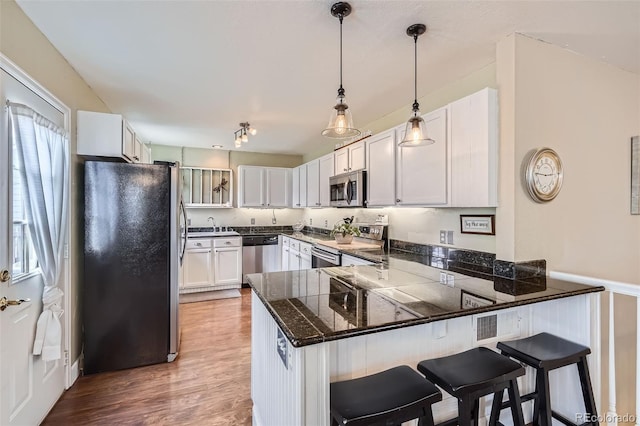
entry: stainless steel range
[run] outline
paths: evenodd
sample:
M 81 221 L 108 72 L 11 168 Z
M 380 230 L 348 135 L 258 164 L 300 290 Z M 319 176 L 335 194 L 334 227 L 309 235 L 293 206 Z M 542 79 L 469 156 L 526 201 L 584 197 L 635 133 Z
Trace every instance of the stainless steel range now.
M 361 233 L 361 237 L 354 237 L 353 242 L 347 245 L 339 244 L 335 240 L 324 241 L 314 244 L 312 251 L 312 268 L 320 268 L 325 267 L 342 266 L 340 249 L 373 250 L 377 251 L 385 248 L 388 239 L 387 232 L 388 225 L 378 224 L 357 224 Z

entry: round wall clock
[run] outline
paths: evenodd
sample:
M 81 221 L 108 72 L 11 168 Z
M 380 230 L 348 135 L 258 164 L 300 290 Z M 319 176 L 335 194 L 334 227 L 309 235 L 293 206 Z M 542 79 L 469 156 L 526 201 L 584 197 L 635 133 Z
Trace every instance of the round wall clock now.
M 549 148 L 540 148 L 531 156 L 525 170 L 525 184 L 529 194 L 534 201 L 541 203 L 553 200 L 558 194 L 561 188 L 563 179 L 563 169 L 561 160 L 557 153 L 553 150 Z

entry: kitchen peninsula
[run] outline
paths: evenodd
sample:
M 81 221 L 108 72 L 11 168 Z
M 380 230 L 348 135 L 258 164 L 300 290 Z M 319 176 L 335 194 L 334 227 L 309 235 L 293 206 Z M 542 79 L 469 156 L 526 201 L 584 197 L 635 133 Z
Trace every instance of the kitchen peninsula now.
M 591 318 L 595 303 L 595 293 L 604 289 L 542 277 L 526 283 L 499 279 L 487 280 L 454 273 L 447 284 L 440 284 L 440 269 L 388 256 L 383 264 L 255 274 L 248 276 L 252 290 L 252 390 L 254 425 L 329 425 L 329 382 L 372 374 L 397 365 L 406 364 L 413 367 L 421 360 L 457 353 L 475 346 L 494 347 L 498 341 L 518 338 L 546 331 L 589 346 L 597 345 L 591 337 Z M 552 390 L 562 383 L 563 392 L 552 392 L 552 405 L 569 418 L 583 411 L 578 380 L 572 369 L 552 375 Z M 433 407 L 436 423 L 457 416 L 457 401 L 445 395 L 444 400 Z M 520 385 L 522 394 L 534 389 L 532 377 L 529 373 Z M 489 416 L 490 398 L 481 408 L 481 415 Z M 511 420 L 505 410 L 505 424 Z

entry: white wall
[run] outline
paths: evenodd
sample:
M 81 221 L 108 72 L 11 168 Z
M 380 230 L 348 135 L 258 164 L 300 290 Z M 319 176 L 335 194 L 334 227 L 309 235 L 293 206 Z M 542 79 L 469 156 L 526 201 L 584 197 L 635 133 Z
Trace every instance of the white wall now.
M 196 227 L 208 227 L 212 226 L 212 222 L 208 220 L 208 217 L 214 217 L 217 226 L 251 226 L 251 219 L 255 218 L 255 226 L 273 226 L 272 219 L 275 214 L 277 226 L 285 225 L 289 226 L 303 219 L 304 210 L 300 209 L 265 209 L 243 208 L 219 208 L 215 209 L 205 208 L 187 208 L 187 218 L 191 220 L 191 226 Z

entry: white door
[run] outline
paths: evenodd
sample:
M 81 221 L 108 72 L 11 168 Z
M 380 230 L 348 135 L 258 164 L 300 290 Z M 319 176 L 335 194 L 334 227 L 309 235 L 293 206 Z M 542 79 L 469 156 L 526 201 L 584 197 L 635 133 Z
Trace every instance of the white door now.
M 307 207 L 316 207 L 320 206 L 319 181 L 319 160 L 317 159 L 307 163 L 307 183 L 306 187 Z
M 267 207 L 288 207 L 289 203 L 288 191 L 289 173 L 287 169 L 281 168 L 266 168 L 267 202 Z
M 10 300 L 30 299 L 30 301 L 17 305 L 12 305 L 0 312 L 0 425 L 35 425 L 41 422 L 63 392 L 65 385 L 65 373 L 64 358 L 56 361 L 43 362 L 40 356 L 32 356 L 32 352 L 37 320 L 41 312 L 43 283 L 33 251 L 30 247 L 28 232 L 25 224 L 20 189 L 20 179 L 14 179 L 13 166 L 9 162 L 12 156 L 12 148 L 8 142 L 8 112 L 4 107 L 0 123 L 0 271 L 7 271 L 0 285 L 0 298 L 5 297 Z M 60 126 L 65 127 L 65 116 L 0 67 L 0 101 L 3 107 L 7 100 L 28 105 Z M 68 272 L 66 263 L 60 277 L 64 280 Z M 66 311 L 60 321 L 65 324 Z M 61 284 L 64 292 L 68 290 Z M 62 309 L 67 309 L 63 302 Z
M 367 201 L 367 206 L 386 206 L 395 205 L 395 140 L 395 130 L 393 129 L 371 137 L 367 141 L 366 151 L 368 159 L 367 180 L 367 188 L 368 192 Z
M 242 261 L 241 248 L 237 247 L 235 248 L 218 248 L 214 249 L 215 257 L 215 266 L 214 270 L 215 284 L 217 285 L 232 284 L 240 284 L 242 281 L 242 272 L 241 267 Z
M 183 286 L 184 288 L 195 287 L 200 287 L 213 285 L 214 281 L 212 273 L 213 269 L 211 265 L 212 257 L 212 252 L 211 248 L 199 248 L 197 249 L 189 249 L 185 251 L 183 265 L 184 277 Z
M 264 191 L 264 176 L 262 167 L 242 167 L 239 171 L 240 176 L 239 193 L 239 207 L 263 207 L 265 202 Z
M 349 146 L 349 171 L 361 170 L 366 168 L 365 143 L 365 141 L 361 141 L 353 144 Z
M 336 175 L 342 174 L 348 172 L 349 164 L 349 152 L 348 148 L 344 148 L 339 150 L 334 153 L 334 158 L 335 162 L 334 171 Z
M 334 175 L 334 155 L 335 154 L 331 153 L 319 159 L 319 200 L 321 206 L 326 207 L 330 207 L 330 187 L 329 178 Z
M 397 147 L 396 162 L 396 187 L 397 205 L 446 205 L 448 201 L 447 194 L 447 108 L 442 108 L 423 116 L 428 133 L 436 142 L 430 145 L 411 147 Z M 397 140 L 401 141 L 404 136 L 404 131 L 400 131 Z

